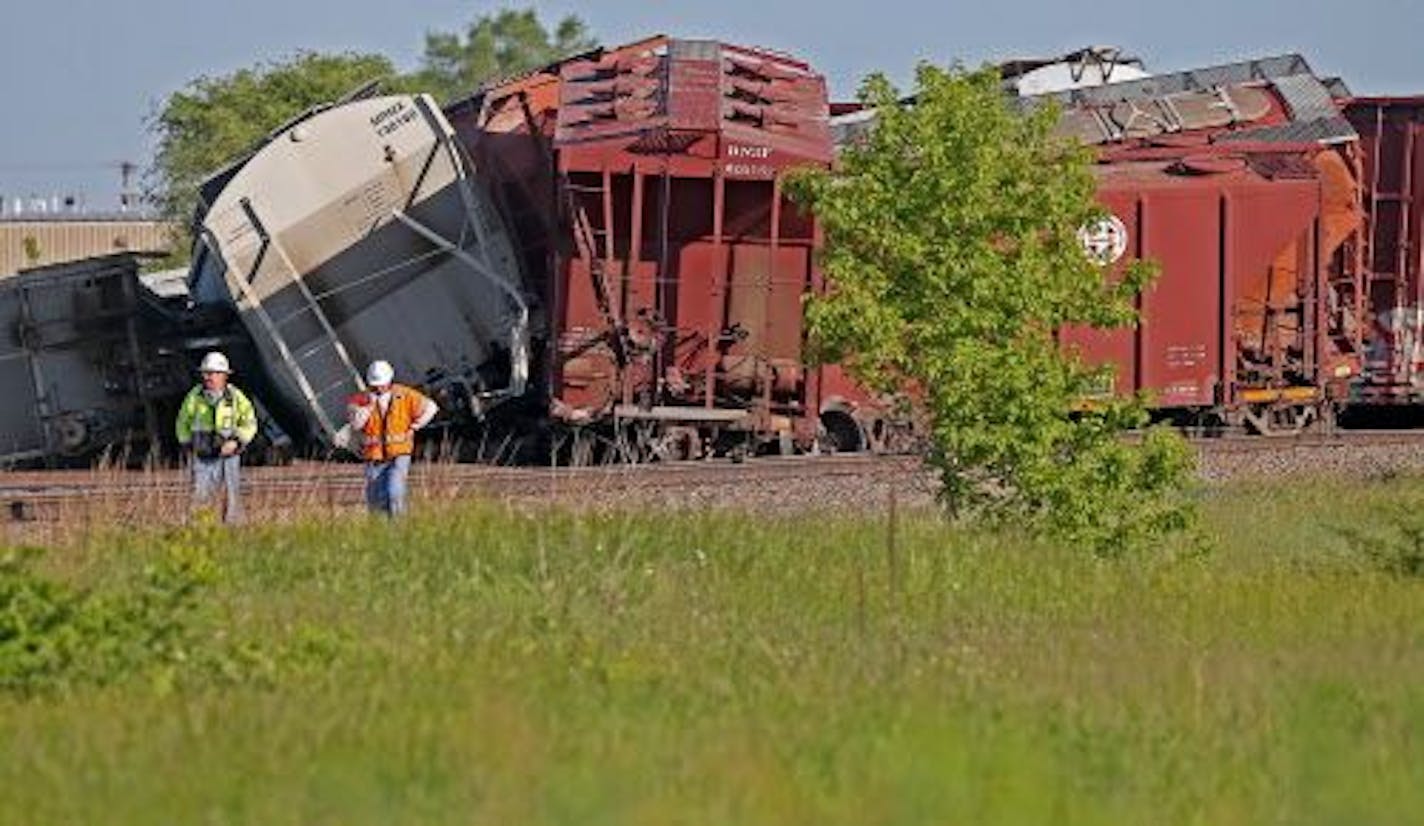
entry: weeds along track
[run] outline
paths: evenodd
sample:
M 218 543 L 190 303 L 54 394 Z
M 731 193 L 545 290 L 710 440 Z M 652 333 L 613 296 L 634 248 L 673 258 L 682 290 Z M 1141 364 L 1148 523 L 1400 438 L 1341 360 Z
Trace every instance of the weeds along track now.
M 911 507 L 931 505 L 938 485 L 914 456 L 836 456 L 762 457 L 739 463 L 716 461 L 580 467 L 505 467 L 418 462 L 411 474 L 412 497 L 420 503 L 473 498 L 526 504 L 556 502 L 578 506 L 632 508 L 739 508 L 764 513 L 882 509 L 892 501 Z M 64 531 L 177 523 L 189 514 L 188 474 L 182 469 L 141 470 L 98 469 L 71 471 L 25 471 L 0 473 L 0 522 L 12 527 L 10 540 L 19 541 L 51 526 Z M 1200 477 L 1208 482 L 1340 474 L 1365 478 L 1424 471 L 1424 431 L 1339 431 L 1286 438 L 1227 436 L 1190 440 L 1198 452 Z M 249 521 L 269 521 L 328 512 L 332 517 L 360 511 L 364 485 L 359 463 L 300 462 L 289 466 L 243 469 L 244 504 Z
M 682 462 L 642 464 L 613 464 L 577 467 L 518 467 L 434 462 L 413 464 L 411 478 L 413 487 L 459 485 L 479 489 L 523 491 L 532 487 L 620 484 L 668 484 L 680 486 L 751 479 L 794 479 L 814 475 L 840 475 L 912 467 L 915 459 L 902 456 L 841 455 L 825 456 L 762 457 L 739 463 L 728 461 Z M 0 474 L 0 497 L 26 494 L 46 498 L 59 498 L 116 492 L 146 494 L 188 494 L 190 477 L 185 469 L 169 468 L 153 470 L 115 469 L 19 471 Z M 262 487 L 294 493 L 309 493 L 314 484 L 322 490 L 359 492 L 363 486 L 360 464 L 299 461 L 282 467 L 243 467 L 243 489 Z
M 416 501 L 448 501 L 463 498 L 619 506 L 743 506 L 759 510 L 803 510 L 820 504 L 827 508 L 843 507 L 848 499 L 863 499 L 872 491 L 904 490 L 908 497 L 932 498 L 931 479 L 914 457 L 854 456 L 756 458 L 739 464 L 726 461 L 578 467 L 500 467 L 421 462 L 413 466 L 410 483 Z M 186 472 L 179 469 L 156 470 L 32 471 L 0 474 L 0 519 L 14 525 L 58 524 L 86 529 L 102 524 L 136 525 L 180 522 L 188 513 L 190 485 Z M 244 507 L 250 521 L 329 511 L 334 515 L 360 509 L 365 484 L 360 465 L 301 462 L 286 467 L 250 468 L 243 470 Z

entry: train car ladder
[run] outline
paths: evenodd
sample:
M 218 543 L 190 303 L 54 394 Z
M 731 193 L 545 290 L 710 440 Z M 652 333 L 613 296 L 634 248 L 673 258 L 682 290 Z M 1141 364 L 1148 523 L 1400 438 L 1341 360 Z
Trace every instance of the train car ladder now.
M 570 216 L 576 245 L 589 264 L 590 276 L 596 304 L 610 335 L 610 344 L 620 371 L 627 367 L 629 350 L 627 330 L 618 310 L 614 307 L 608 287 L 606 264 L 613 252 L 611 213 L 608 203 L 610 192 L 601 182 L 595 186 L 573 184 L 565 175 L 561 185 L 564 195 L 564 205 Z M 591 196 L 598 205 L 601 219 L 596 228 L 580 201 L 579 195 Z
M 360 372 L 353 362 L 318 301 L 296 269 L 279 241 L 269 233 L 249 199 L 243 198 L 238 202 L 261 242 L 249 271 L 237 280 L 246 301 L 269 333 L 282 360 L 323 429 L 329 434 L 335 434 L 339 428 L 327 414 L 322 401 L 334 391 L 347 389 L 353 381 L 357 387 L 364 387 Z M 277 267 L 297 288 L 303 303 L 303 308 L 279 321 L 273 319 L 260 298 L 253 293 L 251 285 L 267 261 L 269 251 L 276 251 Z M 294 353 L 281 331 L 282 324 L 307 312 L 318 322 L 321 334 L 316 344 L 306 346 L 300 353 Z M 303 364 L 322 352 L 334 355 L 342 370 L 341 378 L 319 389 L 315 387 Z

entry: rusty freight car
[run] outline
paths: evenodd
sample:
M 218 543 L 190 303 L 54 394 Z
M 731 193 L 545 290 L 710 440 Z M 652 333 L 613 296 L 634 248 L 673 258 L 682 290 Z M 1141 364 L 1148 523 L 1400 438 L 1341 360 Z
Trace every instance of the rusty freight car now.
M 1363 247 L 1363 290 L 1370 320 L 1368 356 L 1354 396 L 1362 404 L 1424 404 L 1424 253 L 1424 97 L 1373 97 L 1351 99 L 1345 106 L 1345 114 L 1361 135 L 1363 201 L 1369 228 Z
M 1285 55 L 1165 74 L 1098 72 L 1105 81 L 1121 74 L 1127 80 L 1084 84 L 1014 101 L 1025 110 L 1053 100 L 1062 110 L 1057 132 L 1096 148 L 1099 200 L 1109 213 L 1099 225 L 1082 229 L 1086 252 L 1103 260 L 1108 276 L 1131 260 L 1151 260 L 1160 267 L 1159 277 L 1139 299 L 1140 324 L 1134 329 L 1103 331 L 1071 329 L 1060 332 L 1064 344 L 1090 362 L 1113 366 L 1114 380 L 1103 392 L 1145 393 L 1161 416 L 1190 424 L 1244 426 L 1259 433 L 1293 433 L 1332 416 L 1358 376 L 1369 337 L 1362 262 L 1361 162 L 1357 133 L 1341 112 L 1342 83 L 1319 79 L 1300 55 Z M 873 114 L 845 105 L 832 125 L 838 143 L 844 145 L 874 126 Z
M 1147 391 L 1161 411 L 1180 418 L 1242 425 L 1261 433 L 1293 432 L 1330 417 L 1348 397 L 1348 384 L 1359 375 L 1367 334 L 1360 261 L 1363 216 L 1360 206 L 1358 138 L 1327 84 L 1297 55 L 1286 55 L 1053 94 L 1065 108 L 1059 131 L 1098 147 L 1099 198 L 1111 214 L 1099 229 L 1117 244 L 1111 255 L 1154 260 L 1161 275 L 1140 299 L 1141 323 L 1136 330 L 1101 332 L 1070 331 L 1065 337 L 1090 359 L 1115 365 L 1119 390 Z
M 1320 259 L 1317 231 L 1324 210 L 1319 183 L 1312 167 L 1291 155 L 1265 154 L 1242 158 L 1196 157 L 1173 161 L 1136 161 L 1109 164 L 1098 172 L 1099 198 L 1110 211 L 1108 234 L 1120 237 L 1110 255 L 1157 262 L 1159 276 L 1138 300 L 1142 322 L 1132 330 L 1066 330 L 1062 339 L 1090 361 L 1114 365 L 1118 392 L 1146 391 L 1159 409 L 1191 422 L 1243 424 L 1260 433 L 1295 432 L 1330 411 L 1330 381 L 1347 377 L 1352 367 L 1327 334 L 1324 268 Z
M 807 449 L 817 443 L 856 450 L 888 432 L 878 409 L 834 368 L 807 368 L 803 354 L 802 297 L 822 287 L 814 259 L 816 225 L 781 193 L 782 176 L 799 165 L 826 166 L 833 158 L 825 80 L 805 63 L 787 55 L 722 43 L 658 37 L 626 46 L 586 54 L 483 91 L 446 112 L 479 168 L 489 177 L 520 241 L 526 270 L 543 274 L 542 296 L 549 313 L 549 335 L 540 361 L 550 418 L 567 426 L 602 425 L 635 435 L 633 446 L 672 456 L 700 455 L 704 450 Z

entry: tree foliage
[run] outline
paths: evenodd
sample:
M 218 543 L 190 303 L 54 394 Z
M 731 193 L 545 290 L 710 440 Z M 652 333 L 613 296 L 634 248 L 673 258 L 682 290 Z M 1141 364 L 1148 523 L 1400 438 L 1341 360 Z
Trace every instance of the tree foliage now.
M 825 356 L 846 362 L 861 379 L 884 392 L 908 388 L 931 422 L 931 461 L 941 473 L 945 500 L 954 515 L 987 517 L 1085 543 L 1104 553 L 1132 547 L 1187 524 L 1192 514 L 1184 492 L 1191 469 L 1190 451 L 1175 433 L 1151 428 L 1135 443 L 1121 436 L 1148 423 L 1142 398 L 1097 398 L 1105 376 L 1059 346 L 1056 332 L 1071 326 L 1110 328 L 1136 323 L 1133 297 L 1151 281 L 1152 269 L 1136 263 L 1112 279 L 1086 255 L 1077 231 L 1104 215 L 1095 202 L 1091 157 L 1083 147 L 1051 136 L 1058 112 L 1047 106 L 1026 115 L 1010 108 L 994 70 L 969 71 L 924 65 L 918 69 L 912 106 L 883 76 L 871 76 L 862 87 L 861 99 L 878 117 L 865 139 L 845 151 L 836 172 L 806 172 L 791 181 L 790 192 L 814 211 L 825 232 L 824 270 L 833 288 L 808 306 L 808 324 Z
M 382 80 L 387 91 L 428 92 L 442 99 L 468 93 L 490 79 L 525 71 L 595 46 L 584 23 L 573 15 L 558 21 L 551 33 L 532 10 L 506 10 L 476 18 L 461 32 L 428 32 L 421 69 L 411 74 L 399 74 L 388 57 L 357 53 L 328 54 L 304 52 L 285 60 L 245 68 L 226 75 L 200 77 L 168 97 L 149 121 L 158 149 L 146 177 L 147 197 L 161 215 L 183 229 L 174 243 L 180 257 L 191 244 L 189 230 L 200 182 L 249 150 L 273 130 L 305 110 L 336 99 L 370 80 Z
M 330 54 L 302 53 L 288 60 L 242 69 L 227 75 L 201 77 L 169 96 L 149 124 L 157 139 L 157 151 L 147 179 L 148 195 L 163 217 L 183 228 L 185 234 L 176 244 L 185 250 L 191 240 L 186 234 L 196 206 L 198 187 L 205 178 L 250 150 L 270 132 L 315 105 L 335 100 L 370 80 L 394 78 L 395 68 L 386 57 L 367 54 Z
M 494 14 L 482 15 L 470 23 L 463 32 L 429 32 L 426 36 L 422 69 L 415 76 L 415 83 L 443 101 L 472 93 L 485 82 L 528 71 L 595 47 L 598 43 L 591 37 L 585 22 L 574 16 L 565 16 L 550 30 L 540 21 L 535 10 L 504 9 Z

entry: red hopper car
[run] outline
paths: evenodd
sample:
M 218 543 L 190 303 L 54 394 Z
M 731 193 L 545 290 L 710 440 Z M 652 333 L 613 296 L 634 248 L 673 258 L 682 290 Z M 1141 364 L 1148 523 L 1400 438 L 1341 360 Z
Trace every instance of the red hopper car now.
M 1358 136 L 1342 113 L 1329 84 L 1316 77 L 1301 57 L 1288 55 L 1064 92 L 1055 96 L 1065 108 L 1060 130 L 1099 147 L 1099 197 L 1111 216 L 1084 239 L 1110 265 L 1142 258 L 1159 264 L 1160 275 L 1139 300 L 1141 322 L 1137 329 L 1105 332 L 1070 330 L 1063 337 L 1088 360 L 1115 365 L 1116 391 L 1146 391 L 1161 414 L 1185 423 L 1242 425 L 1261 433 L 1294 432 L 1331 416 L 1359 375 L 1366 338 Z
M 816 225 L 781 193 L 781 179 L 792 167 L 830 165 L 833 155 L 825 81 L 805 63 L 785 55 L 720 43 L 657 37 L 630 45 L 586 54 L 494 87 L 447 108 L 447 115 L 514 227 L 528 273 L 542 273 L 542 369 L 548 416 L 562 425 L 608 427 L 663 455 L 691 456 L 707 450 L 808 449 L 818 442 L 839 449 L 861 449 L 887 432 L 880 411 L 835 367 L 807 368 L 804 357 L 803 296 L 822 287 L 813 256 L 817 241 Z

